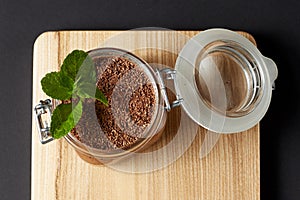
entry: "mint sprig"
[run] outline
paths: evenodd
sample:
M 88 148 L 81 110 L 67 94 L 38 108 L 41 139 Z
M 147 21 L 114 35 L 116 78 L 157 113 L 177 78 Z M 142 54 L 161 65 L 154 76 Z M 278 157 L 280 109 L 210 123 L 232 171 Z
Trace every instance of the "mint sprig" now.
M 93 98 L 98 100 L 107 106 L 108 102 L 104 94 L 100 91 L 96 85 L 96 73 L 94 65 L 92 60 L 90 56 L 85 52 L 81 50 L 73 50 L 65 59 L 61 67 L 61 71 L 57 72 L 52 72 L 47 74 L 42 78 L 41 83 L 43 91 L 49 96 L 55 99 L 61 100 L 76 99 L 77 104 L 74 104 L 74 102 L 67 104 L 61 104 L 56 107 L 52 114 L 51 121 L 50 131 L 53 137 L 57 139 L 64 136 L 74 128 L 78 122 L 82 115 L 82 106 L 83 101 L 87 98 Z

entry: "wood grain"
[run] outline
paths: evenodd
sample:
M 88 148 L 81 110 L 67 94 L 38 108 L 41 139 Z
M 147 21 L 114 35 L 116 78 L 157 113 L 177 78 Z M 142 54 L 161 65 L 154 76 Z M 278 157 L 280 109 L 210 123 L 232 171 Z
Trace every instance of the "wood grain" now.
M 260 199 L 260 163 L 259 140 L 259 124 L 249 130 L 238 134 L 222 135 L 219 141 L 211 153 L 203 159 L 199 161 L 199 149 L 207 131 L 201 127 L 197 127 L 197 134 L 192 144 L 184 154 L 177 161 L 162 169 L 149 173 L 135 174 L 122 172 L 103 166 L 97 166 L 89 164 L 80 159 L 71 146 L 63 139 L 55 141 L 45 145 L 40 144 L 34 118 L 32 118 L 32 200 L 58 200 L 129 199 L 190 199 L 213 200 L 255 200 Z M 113 36 L 117 37 L 121 31 L 61 31 L 59 32 L 47 32 L 38 37 L 34 45 L 33 68 L 33 106 L 37 104 L 39 100 L 47 98 L 43 93 L 39 82 L 45 73 L 58 69 L 66 55 L 74 49 L 81 49 L 88 50 L 102 46 Z M 163 49 L 172 49 L 171 53 L 151 48 L 135 50 L 135 53 L 151 63 L 160 63 L 170 66 L 174 65 L 177 54 L 184 44 L 184 40 L 180 39 L 178 34 L 167 31 L 132 31 L 127 33 L 131 40 L 118 41 L 116 44 L 108 43 L 112 46 L 117 44 L 120 48 L 126 46 L 130 49 L 142 44 L 146 46 L 150 42 L 162 45 Z M 147 151 L 153 151 L 162 147 L 172 140 L 178 126 L 178 117 L 181 113 L 180 109 L 176 109 L 169 113 L 165 132 L 162 138 Z M 180 31 L 180 37 L 191 37 L 200 31 Z M 244 33 L 240 33 L 251 40 L 255 43 L 251 35 Z M 162 155 L 162 159 L 167 159 L 168 154 L 174 153 L 170 151 Z M 192 129 L 186 128 L 186 135 Z

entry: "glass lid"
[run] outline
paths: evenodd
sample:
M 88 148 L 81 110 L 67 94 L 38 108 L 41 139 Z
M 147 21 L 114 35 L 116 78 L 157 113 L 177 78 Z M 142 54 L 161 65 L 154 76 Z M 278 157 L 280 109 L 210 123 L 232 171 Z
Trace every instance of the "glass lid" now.
M 175 68 L 177 73 L 175 83 L 176 91 L 183 99 L 182 106 L 190 117 L 199 124 L 212 131 L 222 133 L 232 133 L 246 130 L 257 124 L 264 115 L 269 105 L 271 97 L 272 84 L 277 75 L 277 68 L 273 61 L 262 56 L 255 46 L 246 38 L 235 32 L 223 29 L 211 29 L 200 33 L 188 41 L 180 53 L 177 59 Z

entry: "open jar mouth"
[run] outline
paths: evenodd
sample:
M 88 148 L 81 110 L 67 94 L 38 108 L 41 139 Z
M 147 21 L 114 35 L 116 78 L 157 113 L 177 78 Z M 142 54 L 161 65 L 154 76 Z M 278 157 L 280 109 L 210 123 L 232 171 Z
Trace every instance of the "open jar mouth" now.
M 211 131 L 226 134 L 235 133 L 247 130 L 257 124 L 264 116 L 270 104 L 272 92 L 272 86 L 278 74 L 276 64 L 270 59 L 263 56 L 252 42 L 240 34 L 226 29 L 209 29 L 198 34 L 189 40 L 182 49 L 176 61 L 175 68 L 177 75 L 175 81 L 176 92 L 184 99 L 181 105 L 186 112 L 193 121 Z
M 99 49 L 94 49 L 88 52 L 90 57 L 92 58 L 94 62 L 102 58 L 116 58 L 116 57 L 125 59 L 136 65 L 147 76 L 148 80 L 147 84 L 151 84 L 154 92 L 155 99 L 155 103 L 153 107 L 153 112 L 151 118 L 151 120 L 142 133 L 143 137 L 138 139 L 134 143 L 127 147 L 123 148 L 118 148 L 102 150 L 101 148 L 96 148 L 92 146 L 86 144 L 81 141 L 71 133 L 67 134 L 64 138 L 77 149 L 81 152 L 91 156 L 102 158 L 111 158 L 120 157 L 137 151 L 147 144 L 157 133 L 158 129 L 163 117 L 164 110 L 163 101 L 161 97 L 158 89 L 157 82 L 154 70 L 142 59 L 127 51 L 115 48 L 97 48 Z M 114 106 L 118 106 L 118 102 L 114 103 L 114 97 L 118 95 L 120 91 L 116 91 L 116 86 L 113 90 L 111 105 L 112 111 Z M 105 69 L 107 65 L 103 66 L 104 69 L 100 69 L 100 73 L 104 73 Z M 99 134 L 104 134 L 99 124 L 100 129 L 101 133 Z M 107 142 L 111 142 L 110 139 L 106 138 Z M 96 113 L 94 115 L 95 120 L 97 118 Z M 128 71 L 128 78 L 130 78 L 130 74 Z
M 200 52 L 197 58 L 194 70 L 194 78 L 198 94 L 208 107 L 213 110 L 228 117 L 240 117 L 248 114 L 254 110 L 254 109 L 260 101 L 263 93 L 264 83 L 262 79 L 260 67 L 253 55 L 238 43 L 231 40 L 216 40 L 206 45 Z

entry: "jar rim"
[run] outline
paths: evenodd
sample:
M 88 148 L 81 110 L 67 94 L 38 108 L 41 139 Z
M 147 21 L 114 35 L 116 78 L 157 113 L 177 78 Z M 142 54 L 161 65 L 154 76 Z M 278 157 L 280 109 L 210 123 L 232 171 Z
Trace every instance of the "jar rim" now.
M 147 62 L 141 58 L 134 54 L 128 51 L 122 49 L 107 47 L 101 48 L 92 49 L 87 53 L 93 58 L 100 56 L 98 55 L 102 56 L 107 57 L 115 55 L 116 56 L 121 56 L 127 59 L 136 64 L 144 70 L 145 70 L 148 77 L 154 88 L 156 101 L 153 115 L 151 117 L 151 121 L 148 125 L 144 132 L 149 132 L 145 136 L 145 138 L 139 140 L 134 143 L 133 142 L 133 146 L 126 149 L 119 148 L 112 151 L 105 151 L 95 148 L 89 146 L 81 142 L 73 135 L 69 132 L 64 138 L 76 149 L 82 152 L 92 156 L 103 158 L 111 158 L 124 157 L 129 154 L 137 151 L 147 144 L 147 142 L 151 140 L 156 134 L 160 123 L 163 117 L 164 112 L 163 107 L 164 102 L 159 91 L 157 84 L 157 80 L 155 74 L 155 72 Z
M 216 40 L 203 47 L 198 56 L 197 57 L 194 70 L 194 76 L 198 94 L 208 107 L 216 111 L 229 117 L 238 117 L 250 113 L 260 101 L 264 90 L 263 85 L 266 83 L 261 78 L 261 72 L 260 68 L 256 62 L 256 60 L 248 51 L 233 40 Z M 211 101 L 212 98 L 219 98 L 222 94 L 224 97 L 224 102 L 221 104 L 219 99 L 216 103 Z M 223 87 L 217 85 L 216 82 L 225 86 Z M 224 90 L 223 92 L 219 92 L 220 88 Z

